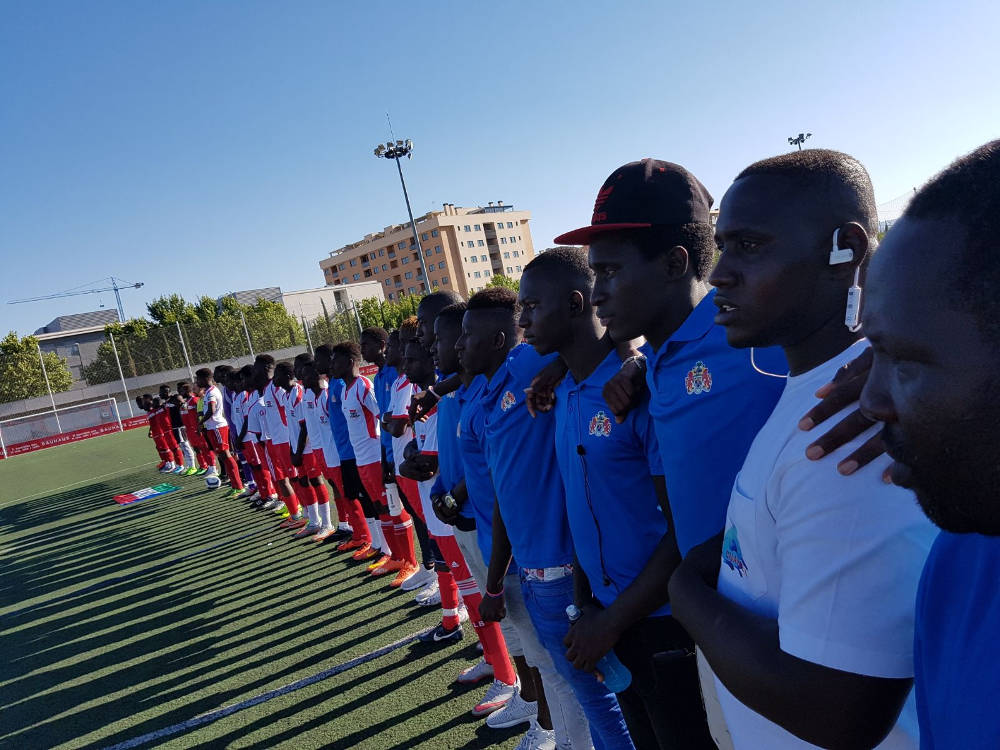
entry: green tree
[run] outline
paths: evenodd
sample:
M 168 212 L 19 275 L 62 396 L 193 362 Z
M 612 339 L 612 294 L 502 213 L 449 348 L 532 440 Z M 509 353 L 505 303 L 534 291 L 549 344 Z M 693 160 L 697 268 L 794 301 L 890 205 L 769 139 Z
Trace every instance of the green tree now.
M 491 287 L 498 287 L 510 289 L 516 293 L 519 292 L 519 281 L 510 278 L 502 274 L 495 274 L 486 286 Z
M 194 307 L 178 294 L 172 294 L 160 297 L 147 304 L 147 311 L 154 322 L 163 325 L 173 324 L 177 322 L 191 322 L 197 318 Z
M 20 338 L 12 331 L 0 341 L 0 404 L 44 395 L 48 393 L 39 357 L 38 340 L 32 336 Z M 72 385 L 73 379 L 65 359 L 51 352 L 43 352 L 42 357 L 52 392 L 63 392 L 69 390 Z

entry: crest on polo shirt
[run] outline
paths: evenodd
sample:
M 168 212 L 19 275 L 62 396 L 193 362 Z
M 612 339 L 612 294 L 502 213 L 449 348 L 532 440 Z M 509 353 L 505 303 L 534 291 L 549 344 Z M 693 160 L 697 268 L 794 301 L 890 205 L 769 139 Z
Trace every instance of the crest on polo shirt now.
M 709 369 L 702 361 L 698 361 L 691 370 L 689 370 L 685 377 L 685 387 L 688 395 L 693 395 L 710 392 L 712 385 L 712 377 Z
M 589 425 L 589 436 L 606 437 L 610 435 L 612 430 L 612 423 L 605 411 L 600 410 L 591 419 Z
M 501 399 L 500 406 L 502 411 L 506 412 L 514 405 L 516 400 L 514 394 L 508 390 L 503 395 Z
M 748 575 L 748 567 L 743 557 L 738 538 L 737 530 L 735 526 L 730 526 L 726 532 L 723 540 L 722 557 L 724 564 L 731 570 L 737 573 L 741 578 Z

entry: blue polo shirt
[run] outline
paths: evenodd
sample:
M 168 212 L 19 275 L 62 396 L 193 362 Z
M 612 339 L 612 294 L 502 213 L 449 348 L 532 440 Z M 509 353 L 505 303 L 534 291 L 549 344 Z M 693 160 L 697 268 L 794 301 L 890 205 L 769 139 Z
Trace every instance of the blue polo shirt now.
M 455 391 L 444 396 L 437 404 L 437 421 L 438 463 L 439 471 L 431 491 L 431 495 L 442 494 L 451 491 L 464 475 L 464 471 L 458 441 L 458 433 L 462 402 L 461 398 L 467 390 L 463 384 Z M 471 518 L 472 511 L 467 502 L 462 509 L 462 515 Z M 445 375 L 445 379 L 451 376 Z
M 714 290 L 701 301 L 671 337 L 654 353 L 648 343 L 642 348 L 647 357 L 647 382 L 650 392 L 649 412 L 653 417 L 680 554 L 722 531 L 734 482 L 754 438 L 771 413 L 784 388 L 786 379 L 758 373 L 751 364 L 751 350 L 729 347 L 724 327 L 715 324 Z M 784 376 L 789 368 L 781 348 L 758 349 L 753 353 L 759 369 Z
M 488 383 L 484 392 L 486 458 L 491 471 L 501 514 L 507 529 L 513 552 L 520 566 L 528 568 L 553 567 L 573 562 L 573 549 L 567 520 L 564 490 L 555 455 L 555 416 L 551 411 L 532 418 L 525 405 L 525 390 L 539 371 L 554 359 L 555 355 L 542 358 L 529 345 L 522 344 L 512 349 L 507 359 Z
M 621 358 L 612 350 L 601 364 L 586 379 L 578 384 L 570 373 L 556 389 L 555 414 L 556 453 L 565 488 L 568 519 L 577 558 L 590 583 L 594 595 L 606 608 L 638 577 L 668 529 L 652 479 L 652 475 L 663 475 L 660 456 L 646 395 L 640 405 L 629 413 L 623 423 L 617 424 L 603 397 L 602 387 L 621 368 Z M 665 604 L 651 615 L 662 616 L 671 613 Z
M 935 541 L 925 565 L 917 595 L 914 650 L 915 686 L 921 750 L 983 750 L 1000 747 L 1000 713 L 996 710 L 1000 689 L 1000 598 L 998 591 L 998 572 L 1000 568 L 1000 537 L 941 532 Z
M 341 461 L 348 460 L 355 460 L 355 454 L 350 439 L 349 429 L 341 407 L 342 396 L 345 388 L 342 379 L 330 379 L 328 385 L 328 405 L 329 419 L 335 442 Z
M 396 368 L 385 364 L 379 371 L 373 379 L 373 384 L 375 395 L 381 414 L 390 412 L 391 388 L 398 375 Z M 380 433 L 380 441 L 389 464 L 393 466 L 392 436 L 388 431 L 383 429 Z
M 492 529 L 493 511 L 496 494 L 485 451 L 485 435 L 486 405 L 482 398 L 488 381 L 481 375 L 474 380 L 465 394 L 458 427 L 458 440 L 468 497 L 468 501 L 463 507 L 463 512 L 468 511 L 476 522 L 477 541 L 486 564 L 490 561 L 492 549 Z

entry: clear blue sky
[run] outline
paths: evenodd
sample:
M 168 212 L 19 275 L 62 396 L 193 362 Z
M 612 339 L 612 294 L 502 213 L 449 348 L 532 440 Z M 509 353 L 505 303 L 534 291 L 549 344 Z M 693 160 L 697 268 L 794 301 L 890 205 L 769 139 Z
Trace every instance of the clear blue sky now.
M 844 149 L 868 165 L 880 203 L 906 192 L 965 151 L 1000 135 L 999 6 L 996 2 L 760 2 L 752 3 L 542 2 L 80 2 L 5 2 L 0 32 L 0 301 L 60 291 L 110 274 L 147 283 L 144 289 L 125 293 L 127 315 L 143 315 L 147 300 L 176 290 L 188 297 L 267 285 L 296 289 L 323 285 L 317 263 L 328 251 L 406 217 L 395 169 L 372 155 L 374 144 L 388 137 L 385 114 L 390 111 L 396 136 L 415 140 L 415 157 L 405 165 L 415 212 L 500 199 L 532 211 L 535 247 L 546 248 L 555 234 L 587 221 L 597 187 L 616 165 L 648 155 L 680 162 L 699 175 L 718 200 L 739 168 L 787 148 L 787 136 L 811 130 L 810 146 Z M 0 305 L 0 329 L 28 333 L 57 315 L 115 304 L 111 293 L 29 305 Z

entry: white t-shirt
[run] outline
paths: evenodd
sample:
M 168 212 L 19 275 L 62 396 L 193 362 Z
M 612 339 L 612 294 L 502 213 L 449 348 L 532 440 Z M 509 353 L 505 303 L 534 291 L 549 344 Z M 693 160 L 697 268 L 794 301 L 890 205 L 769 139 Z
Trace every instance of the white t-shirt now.
M 350 386 L 345 388 L 341 404 L 341 408 L 347 422 L 351 442 L 355 455 L 356 462 L 359 467 L 375 463 L 381 463 L 381 448 L 378 416 L 380 412 L 372 382 L 364 376 L 359 376 Z
M 311 389 L 305 388 L 303 392 L 302 407 L 308 435 L 309 444 L 322 451 L 326 465 L 331 468 L 339 467 L 341 463 L 329 420 L 328 407 L 328 386 L 322 385 L 320 394 L 316 395 Z
M 405 447 L 413 440 L 413 431 L 409 424 L 409 408 L 413 387 L 404 374 L 399 376 L 392 384 L 390 398 L 390 412 L 393 419 L 404 421 L 407 425 L 399 437 L 392 437 L 392 449 L 396 473 L 399 474 L 399 467 L 403 463 Z
M 265 408 L 264 412 L 266 432 L 272 444 L 279 445 L 288 443 L 288 433 L 286 413 L 286 407 L 287 393 L 270 381 L 263 390 L 262 397 Z
M 257 390 L 240 392 L 237 396 L 236 401 L 240 406 L 243 422 L 246 426 L 246 432 L 244 438 L 244 442 L 257 442 L 257 434 L 260 430 L 260 426 L 259 419 L 256 419 L 254 413 L 258 409 L 259 398 Z M 239 429 L 236 436 L 238 437 L 239 433 Z
M 244 423 L 246 416 L 244 409 L 244 394 L 241 392 L 233 395 L 230 407 L 230 427 L 233 433 L 233 438 L 238 437 Z
M 299 425 L 304 419 L 302 404 L 305 389 L 298 383 L 293 383 L 286 395 L 286 412 L 288 431 L 288 438 L 291 450 L 295 451 L 298 445 L 298 441 L 301 430 Z M 303 450 L 303 455 L 311 453 L 312 449 L 307 435 L 307 440 Z
M 881 481 L 888 459 L 877 460 L 847 478 L 836 472 L 836 464 L 882 428 L 878 424 L 819 463 L 807 459 L 804 452 L 816 435 L 798 429 L 799 418 L 817 403 L 814 391 L 831 380 L 839 368 L 859 355 L 867 345 L 863 339 L 820 367 L 789 379 L 773 412 L 756 437 L 735 482 L 728 508 L 718 588 L 722 595 L 753 612 L 778 621 L 780 649 L 801 659 L 839 670 L 876 677 L 905 678 L 914 676 L 912 653 L 915 599 L 920 573 L 936 533 L 910 492 Z M 738 701 L 717 678 L 719 698 L 736 750 L 814 748 Z M 890 750 L 919 747 L 914 698 L 911 692 L 898 722 L 879 748 Z M 855 408 L 852 404 L 828 424 L 834 424 Z
M 446 537 L 453 536 L 453 527 L 440 521 L 434 513 L 430 496 L 435 481 L 434 477 L 427 480 L 418 482 L 420 497 L 428 530 L 431 535 L 438 537 Z M 437 424 L 439 418 L 436 405 L 429 413 L 425 420 L 414 425 L 415 438 L 422 454 L 437 455 L 438 451 Z
M 246 394 L 245 410 L 247 425 L 246 442 L 253 442 L 263 441 L 268 439 L 264 401 L 258 391 L 252 390 Z
M 203 414 L 209 413 L 209 403 L 214 404 L 214 410 L 211 417 L 207 418 L 204 422 L 204 427 L 208 429 L 213 429 L 228 426 L 224 411 L 223 400 L 223 396 L 218 386 L 214 385 L 205 390 L 203 397 Z

